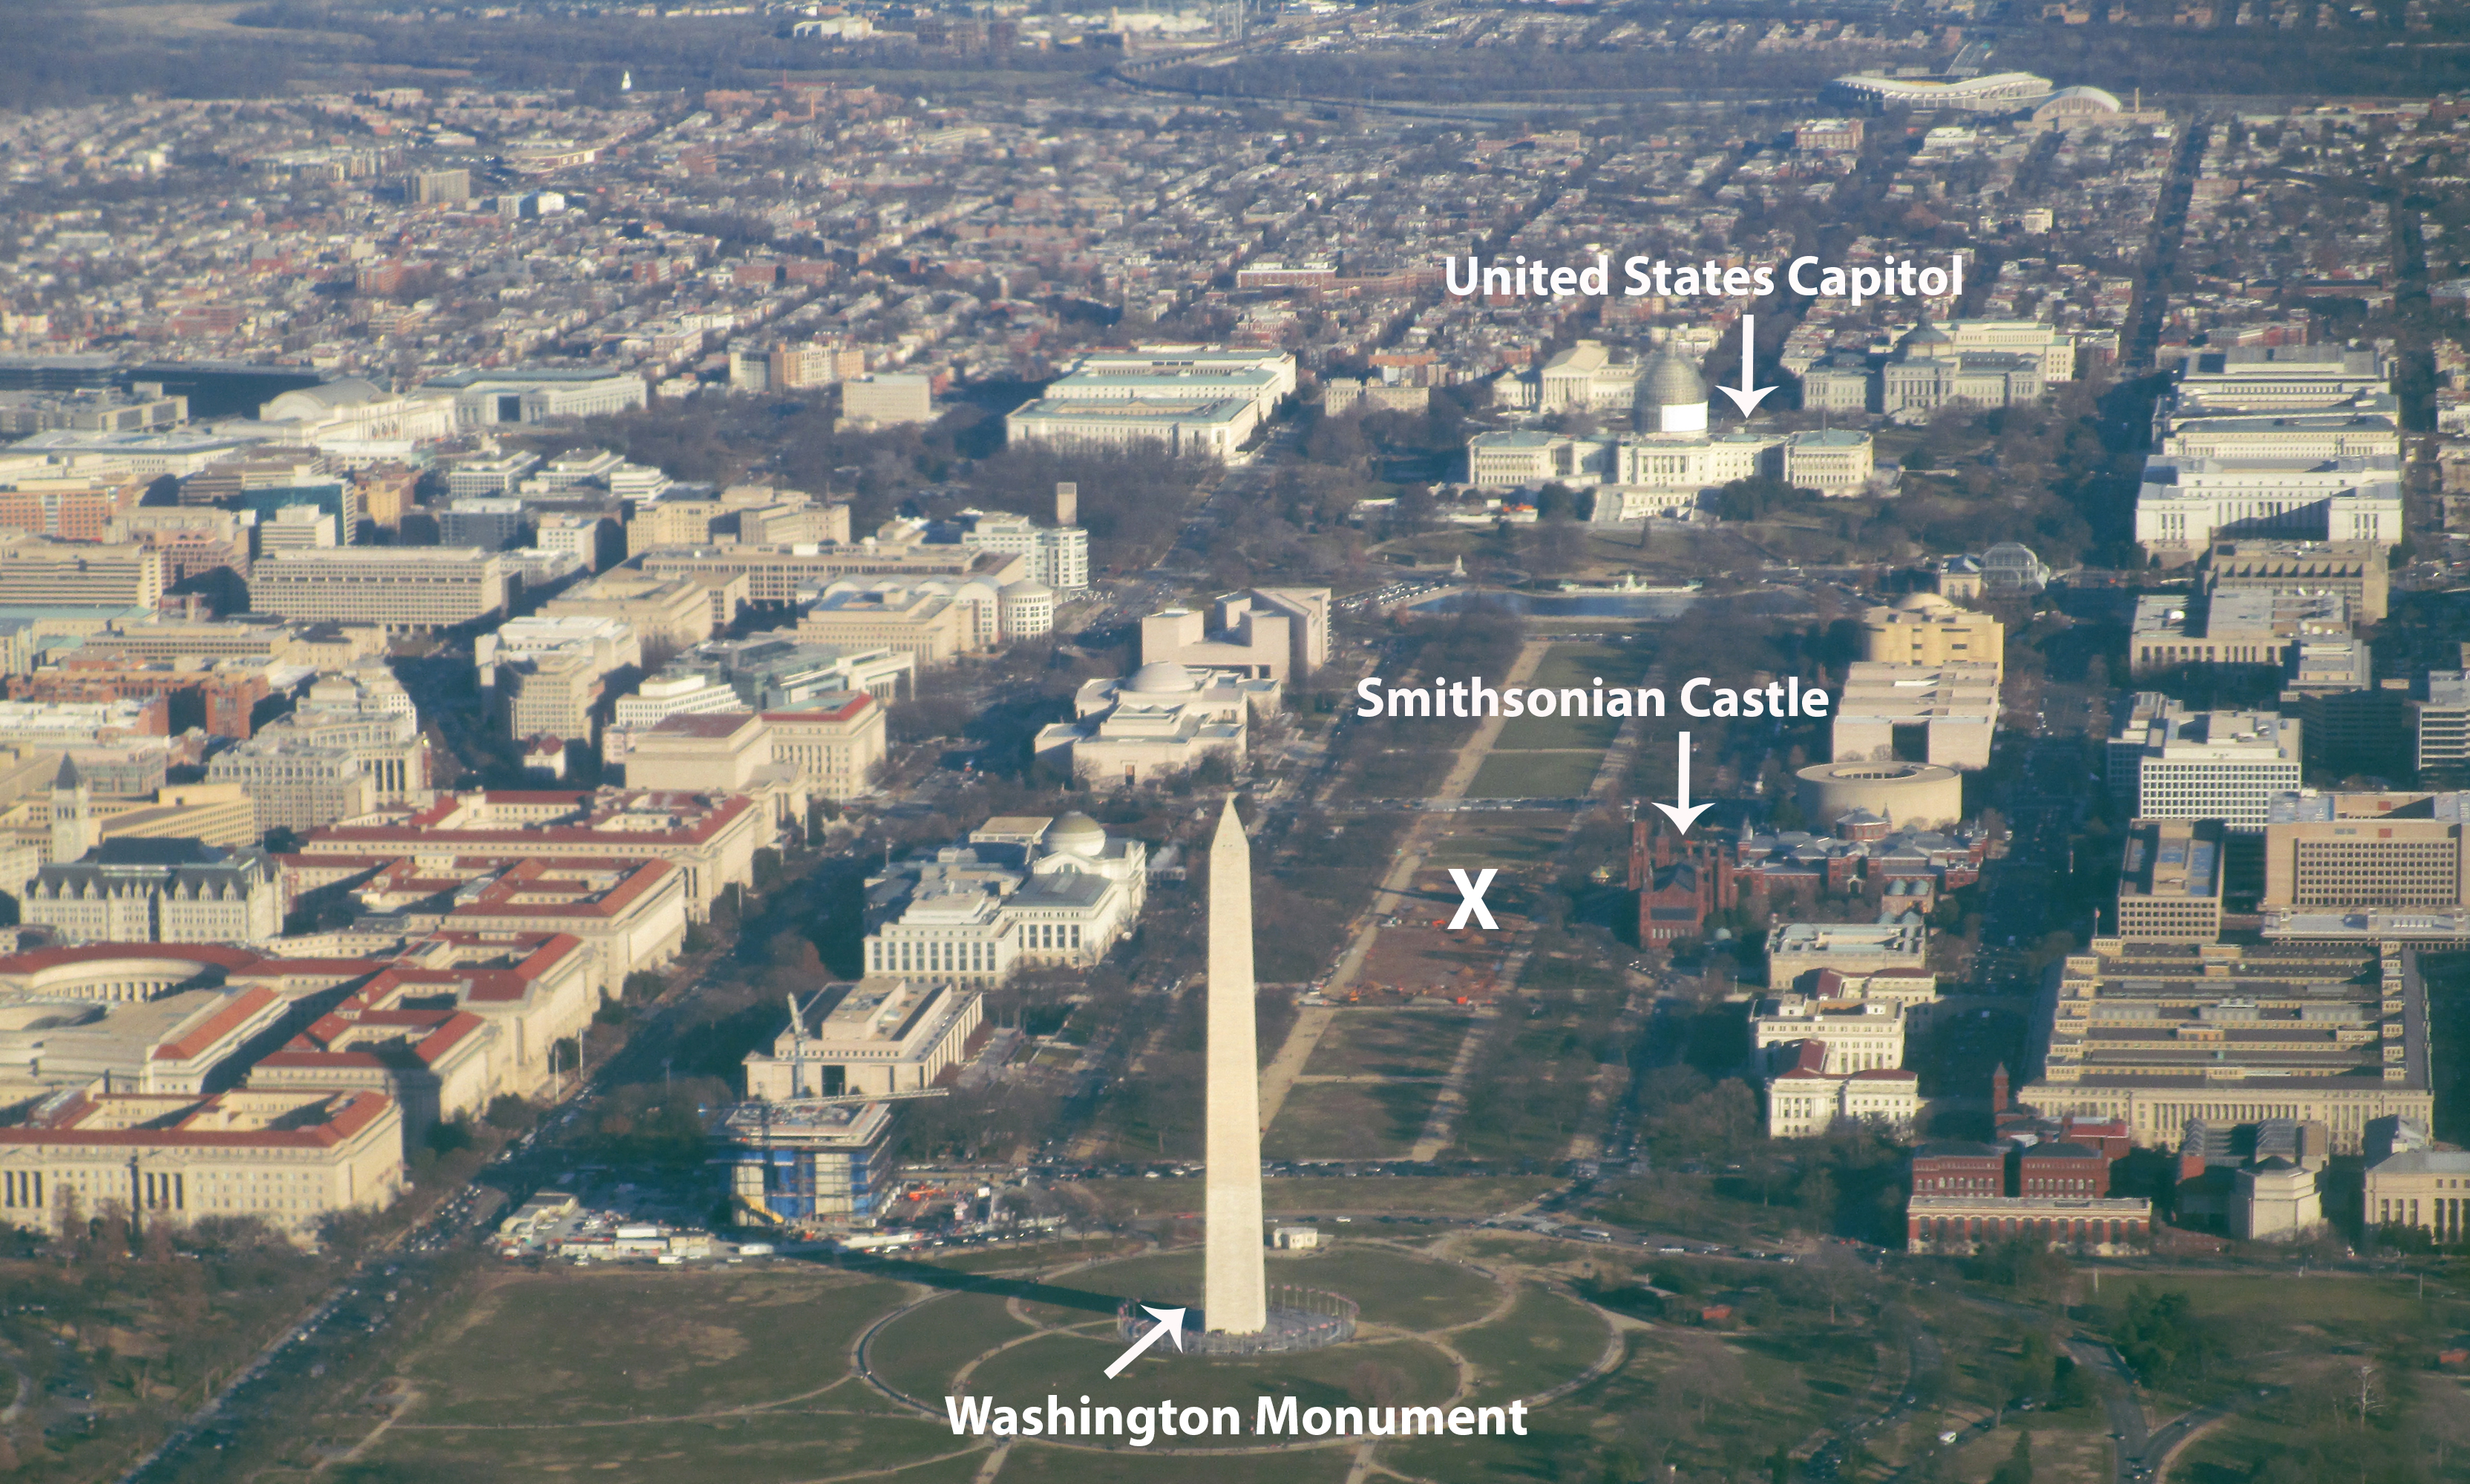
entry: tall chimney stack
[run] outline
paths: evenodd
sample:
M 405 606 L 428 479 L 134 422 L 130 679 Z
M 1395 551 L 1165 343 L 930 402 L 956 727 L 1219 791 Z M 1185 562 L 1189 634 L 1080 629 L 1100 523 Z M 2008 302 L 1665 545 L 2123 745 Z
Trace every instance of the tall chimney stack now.
M 1069 527 L 1077 525 L 1077 482 L 1058 482 L 1055 494 L 1056 521 L 1057 526 Z

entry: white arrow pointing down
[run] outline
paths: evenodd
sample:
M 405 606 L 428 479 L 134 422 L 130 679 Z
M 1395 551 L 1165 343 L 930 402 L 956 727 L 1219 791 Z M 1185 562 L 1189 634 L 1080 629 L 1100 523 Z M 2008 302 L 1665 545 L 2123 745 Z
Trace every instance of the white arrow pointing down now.
M 1742 366 L 1740 387 L 1720 386 L 1716 388 L 1729 398 L 1745 418 L 1752 413 L 1767 394 L 1775 390 L 1774 386 L 1759 387 L 1754 385 L 1754 365 L 1755 359 L 1754 316 L 1745 313 L 1741 317 L 1742 333 Z
M 1712 801 L 1691 805 L 1689 788 L 1690 734 L 1685 730 L 1677 733 L 1678 752 L 1677 804 L 1666 804 L 1657 800 L 1653 805 L 1672 822 L 1678 831 L 1686 835 L 1702 813 L 1712 805 Z

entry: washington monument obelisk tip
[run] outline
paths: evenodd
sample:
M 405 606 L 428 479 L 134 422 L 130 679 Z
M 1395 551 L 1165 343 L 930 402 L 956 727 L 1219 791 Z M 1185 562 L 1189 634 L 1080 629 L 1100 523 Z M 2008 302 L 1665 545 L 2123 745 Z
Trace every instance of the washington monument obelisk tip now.
M 1248 843 L 1230 795 L 1211 843 L 1207 963 L 1207 1103 L 1203 1322 L 1209 1331 L 1252 1334 L 1267 1328 L 1253 949 L 1251 865 Z

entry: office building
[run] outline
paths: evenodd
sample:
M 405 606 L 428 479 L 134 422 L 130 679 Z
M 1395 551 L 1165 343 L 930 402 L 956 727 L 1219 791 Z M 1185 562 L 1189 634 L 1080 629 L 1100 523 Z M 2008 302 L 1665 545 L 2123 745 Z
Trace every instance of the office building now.
M 2028 406 L 2039 399 L 2045 389 L 2044 360 L 2038 349 L 2012 351 L 1964 347 L 1941 326 L 1924 323 L 1903 336 L 1880 372 L 1883 409 L 1890 414 L 1923 415 L 1948 406 L 1997 407 Z
M 1049 383 L 1044 396 L 1051 402 L 1134 402 L 1166 403 L 1239 399 L 1248 404 L 1256 420 L 1269 420 L 1284 399 L 1294 396 L 1298 384 L 1296 357 L 1284 351 L 1207 349 L 1172 346 L 1143 346 L 1130 351 L 1099 351 L 1083 354 L 1065 375 Z
M 297 832 L 365 813 L 378 803 L 374 780 L 353 747 L 286 735 L 270 728 L 246 742 L 215 754 L 208 762 L 207 781 L 238 785 L 250 799 L 258 834 L 278 828 Z
M 1999 667 L 1995 677 L 2003 680 L 2004 627 L 1997 618 L 1963 608 L 1937 593 L 1916 592 L 1899 597 L 1893 605 L 1871 608 L 1861 617 L 1864 661 L 1918 666 L 1986 662 Z
M 0 1217 L 49 1230 L 65 1210 L 83 1219 L 112 1201 L 140 1221 L 184 1226 L 205 1217 L 252 1218 L 297 1243 L 311 1243 L 328 1217 L 386 1208 L 400 1191 L 403 1155 L 399 1110 L 383 1093 L 233 1091 L 207 1096 L 76 1090 L 46 1099 L 23 1123 L 0 1128 Z
M 2264 831 L 2265 885 L 2259 904 L 2270 917 L 2278 911 L 2302 912 L 2362 908 L 2470 909 L 2470 861 L 2464 861 L 2464 815 L 2470 811 L 2470 795 L 2452 793 L 2303 791 L 2274 797 Z
M 1836 429 L 1789 433 L 1783 444 L 1782 475 L 1786 484 L 1797 489 L 1813 489 L 1828 497 L 1852 497 L 1868 493 L 1874 471 L 1874 444 L 1868 432 Z
M 582 368 L 565 369 L 535 368 L 459 372 L 431 380 L 426 387 L 453 396 L 455 429 L 463 430 L 503 425 L 607 415 L 646 406 L 648 391 L 641 376 L 627 372 Z
M 695 578 L 717 584 L 741 576 L 747 582 L 744 602 L 789 605 L 844 578 L 913 585 L 933 578 L 982 582 L 990 597 L 1004 585 L 1028 576 L 1027 559 L 957 545 L 802 543 L 789 545 L 723 545 L 658 548 L 643 554 L 637 565 L 644 575 L 660 579 Z
M 642 642 L 683 650 L 701 643 L 732 625 L 748 601 L 749 577 L 743 572 L 660 576 L 621 568 L 580 582 L 542 605 L 543 616 L 601 616 L 624 621 Z
M 1856 661 L 1850 666 L 1836 701 L 1830 734 L 1831 760 L 1836 763 L 1918 762 L 1959 769 L 1987 768 L 2000 709 L 2000 659 L 1985 658 L 1934 664 Z
M 964 527 L 963 544 L 978 549 L 1021 557 L 1027 562 L 1026 580 L 1042 584 L 1058 594 L 1071 595 L 1086 591 L 1089 586 L 1088 533 L 1074 523 L 1043 527 L 1022 516 L 966 510 L 959 515 Z
M 2128 827 L 2116 899 L 2116 933 L 2122 939 L 2209 944 L 2221 937 L 2224 864 L 2224 830 L 2219 821 L 2135 820 Z
M 505 567 L 496 553 L 470 547 L 357 547 L 278 552 L 256 564 L 250 577 L 250 607 L 256 612 L 296 620 L 370 625 L 391 631 L 443 628 L 484 619 L 506 611 L 510 596 Z
M 886 707 L 872 696 L 843 692 L 801 709 L 752 711 L 740 707 L 708 712 L 685 712 L 631 728 L 622 754 L 609 761 L 623 761 L 629 786 L 647 789 L 724 788 L 752 793 L 765 771 L 776 769 L 794 780 L 803 797 L 845 800 L 868 790 L 888 751 Z
M 1899 1067 L 1842 1071 L 1828 1071 L 1829 1048 L 1813 1038 L 1785 1046 L 1793 1060 L 1767 1079 L 1768 1136 L 1777 1139 L 1820 1137 L 1839 1126 L 1868 1125 L 1892 1135 L 1909 1130 L 1919 1116 L 1918 1073 Z
M 2039 1077 L 2021 1096 L 2043 1114 L 2122 1119 L 2138 1146 L 2172 1148 L 2190 1120 L 2231 1125 L 2275 1119 L 2324 1124 L 2335 1153 L 2358 1153 L 2369 1123 L 2395 1116 L 2425 1121 L 2431 1110 L 2426 999 L 2414 956 L 2400 947 L 2333 943 L 2183 944 L 2096 939 L 2087 952 L 2067 957 L 2044 992 Z
M 2389 596 L 2388 564 L 2384 549 L 2371 543 L 2232 540 L 2212 543 L 2204 556 L 2203 588 L 2210 594 L 2254 591 L 2277 597 L 2306 597 L 2328 594 L 2344 598 L 2350 617 L 2361 623 L 2381 623 L 2388 614 Z
M 1280 708 L 1280 682 L 1247 677 L 1243 671 L 1201 671 L 1172 661 L 1154 661 L 1121 681 L 1102 679 L 1085 682 L 1075 699 L 1075 721 L 1049 725 L 1036 734 L 1032 754 L 1062 776 L 1095 788 L 1134 787 L 1188 775 L 1209 757 L 1222 759 L 1230 771 L 1242 767 L 1250 723 Z
M 312 830 L 299 844 L 301 857 L 468 854 L 561 862 L 656 859 L 668 861 L 685 872 L 689 917 L 702 921 L 727 888 L 751 882 L 754 851 L 777 843 L 774 817 L 746 799 L 721 794 L 603 789 L 595 792 L 536 790 L 443 793 L 425 807 L 387 806 L 348 822 Z
M 2386 551 L 2404 538 L 2399 460 L 2383 456 L 2331 460 L 2243 458 L 2154 454 L 2146 462 L 2135 512 L 2136 539 L 2147 554 L 2171 567 L 2193 560 L 2225 536 L 2368 545 Z
M 545 614 L 511 620 L 474 639 L 474 653 L 478 684 L 485 705 L 504 721 L 513 736 L 589 740 L 594 734 L 597 713 L 611 677 L 620 671 L 639 672 L 643 659 L 639 638 L 623 619 L 591 615 Z
M 842 424 L 858 428 L 874 428 L 933 421 L 934 415 L 932 379 L 922 374 L 878 373 L 842 381 Z
M 442 545 L 497 550 L 519 544 L 524 531 L 527 517 L 524 501 L 518 498 L 468 496 L 454 499 L 437 518 Z
M 493 448 L 479 454 L 458 460 L 447 470 L 447 492 L 451 500 L 503 498 L 515 495 L 527 475 L 542 463 L 538 455 L 524 451 L 503 452 Z
M 2364 1218 L 2369 1228 L 2413 1228 L 2429 1234 L 2439 1244 L 2450 1247 L 2470 1240 L 2470 1151 L 2414 1148 L 2395 1151 L 2369 1164 L 2365 1173 Z
M 1144 665 L 1163 660 L 1211 671 L 1231 671 L 1243 677 L 1274 680 L 1289 685 L 1301 684 L 1328 661 L 1330 594 L 1327 589 L 1255 589 L 1217 599 L 1209 612 L 1177 607 L 1145 616 L 1141 623 L 1139 658 Z
M 1783 1067 L 1801 1069 L 1805 1059 L 1798 1046 L 1813 1043 L 1824 1050 L 1817 1070 L 1833 1075 L 1868 1070 L 1900 1068 L 1904 1055 L 1906 1026 L 1902 1006 L 1891 1000 L 1837 1000 L 1789 993 L 1760 997 L 1751 1007 L 1753 1055 L 1772 1063 L 1780 1047 L 1785 1049 Z
M 245 518 L 252 517 L 261 528 L 272 523 L 287 509 L 304 505 L 333 517 L 334 545 L 348 545 L 355 544 L 361 517 L 355 485 L 340 479 L 301 480 L 295 475 L 293 482 L 249 484 L 235 496 Z
M 2136 694 L 2108 746 L 2108 777 L 2114 796 L 2143 819 L 2221 820 L 2232 832 L 2257 832 L 2266 825 L 2272 799 L 2300 787 L 2303 752 L 2300 723 L 2269 711 L 2189 711 L 2169 697 L 2148 692 Z
M 1018 968 L 1093 966 L 1134 924 L 1146 900 L 1147 846 L 1139 840 L 1111 836 L 1083 814 L 1055 817 L 995 817 L 959 845 L 904 863 L 892 873 L 870 879 L 866 974 L 973 986 L 999 985 Z
M 222 849 L 195 839 L 123 837 L 106 839 L 78 857 L 43 865 L 24 890 L 19 906 L 20 922 L 49 928 L 57 939 L 67 942 L 268 943 L 282 934 L 286 906 L 279 878 L 263 851 Z
M 2422 684 L 2423 695 L 2410 701 L 2414 765 L 2422 780 L 2470 781 L 2470 670 L 2429 671 Z
M 809 1101 L 782 1104 L 758 1100 L 734 1107 L 724 1115 L 724 1136 L 731 1171 L 732 1206 L 745 1224 L 844 1227 L 852 1222 L 872 1223 L 884 1209 L 897 1182 L 894 1137 L 896 1104 L 881 1101 L 830 1103 Z
M 0 535 L 0 606 L 153 608 L 164 593 L 164 563 L 160 552 L 141 545 L 68 544 L 27 535 Z
M 873 976 L 854 984 L 828 985 L 800 1003 L 792 997 L 790 1023 L 768 1051 L 750 1052 L 743 1060 L 745 1084 L 749 1097 L 777 1101 L 912 1091 L 933 1086 L 947 1069 L 960 1067 L 984 1021 L 982 993 L 976 989 Z
M 335 516 L 309 503 L 281 506 L 256 526 L 257 554 L 261 556 L 280 552 L 334 548 L 340 544 Z
M 1251 439 L 1261 421 L 1254 403 L 1241 396 L 1179 401 L 1033 400 L 1022 405 L 1005 416 L 1007 441 L 1016 446 L 1048 445 L 1069 448 L 1123 448 L 1153 444 L 1168 455 L 1221 460 L 1233 459 Z
M 1928 929 L 1918 917 L 1907 915 L 1873 923 L 1780 923 L 1769 932 L 1767 943 L 1768 984 L 1780 990 L 1815 986 L 1817 974 L 1829 970 L 1852 979 L 1885 973 L 1926 974 Z
M 2346 598 L 2331 591 L 2293 596 L 2247 588 L 2191 599 L 2168 593 L 2139 597 L 2128 641 L 2132 674 L 2141 677 L 2191 665 L 2219 666 L 2252 665 L 2283 670 L 2296 666 L 2302 645 L 2312 641 L 2347 640 L 2352 637 Z

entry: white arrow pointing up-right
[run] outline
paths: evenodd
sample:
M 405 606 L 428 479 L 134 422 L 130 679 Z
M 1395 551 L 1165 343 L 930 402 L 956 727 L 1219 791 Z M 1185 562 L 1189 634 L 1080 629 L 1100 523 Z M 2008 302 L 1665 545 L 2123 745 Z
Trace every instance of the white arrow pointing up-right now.
M 1742 361 L 1740 387 L 1721 386 L 1717 388 L 1731 400 L 1743 416 L 1747 417 L 1775 387 L 1759 387 L 1754 385 L 1755 339 L 1753 315 L 1745 313 L 1741 316 L 1742 336 Z
M 1158 1322 L 1124 1352 L 1106 1369 L 1105 1374 L 1110 1380 L 1116 1377 L 1136 1358 L 1162 1337 L 1172 1337 L 1177 1351 L 1182 1351 L 1181 1327 L 1186 1310 L 1182 1308 L 1162 1309 L 1142 1305 L 1143 1309 Z
M 1690 737 L 1687 730 L 1678 732 L 1678 754 L 1677 804 L 1666 804 L 1657 800 L 1654 805 L 1673 823 L 1679 832 L 1686 835 L 1703 811 L 1712 806 L 1712 801 L 1692 806 L 1689 801 L 1689 770 Z

